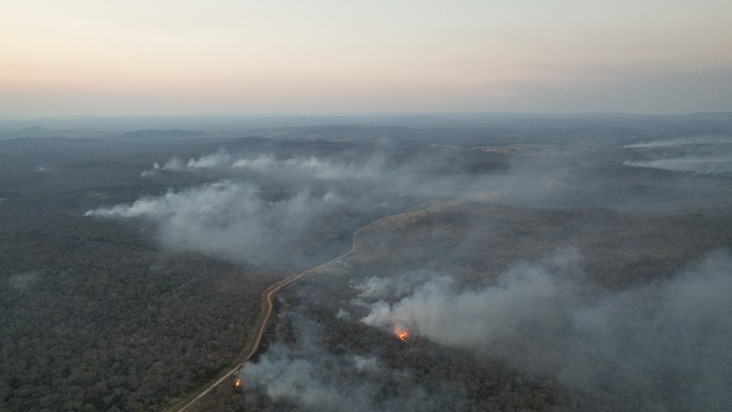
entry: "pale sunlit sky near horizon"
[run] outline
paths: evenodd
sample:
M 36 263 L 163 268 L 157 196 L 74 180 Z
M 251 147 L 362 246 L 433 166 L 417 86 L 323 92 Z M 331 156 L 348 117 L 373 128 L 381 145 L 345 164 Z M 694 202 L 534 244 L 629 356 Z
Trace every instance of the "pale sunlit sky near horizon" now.
M 482 111 L 489 112 L 587 112 L 684 113 L 704 111 L 732 111 L 732 0 L 639 0 L 633 1 L 553 0 L 357 1 L 129 0 L 0 0 L 0 119 L 63 116 L 212 115 L 278 113 L 324 114 Z

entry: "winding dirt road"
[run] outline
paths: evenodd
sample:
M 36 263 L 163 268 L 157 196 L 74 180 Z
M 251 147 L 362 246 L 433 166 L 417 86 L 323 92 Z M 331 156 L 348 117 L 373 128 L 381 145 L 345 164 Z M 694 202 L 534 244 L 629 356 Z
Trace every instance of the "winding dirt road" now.
M 296 275 L 291 276 L 271 285 L 261 293 L 266 306 L 266 309 L 258 330 L 257 334 L 249 352 L 243 360 L 217 380 L 204 389 L 177 411 L 181 412 L 184 411 L 199 400 L 205 396 L 216 387 L 233 375 L 243 367 L 245 362 L 251 358 L 258 350 L 270 318 L 273 308 L 272 299 L 281 289 L 309 273 L 316 272 L 333 263 L 349 255 L 354 252 L 356 243 L 355 240 L 359 231 L 372 224 L 377 222 L 377 220 L 357 230 L 354 235 L 351 249 L 346 253 L 316 267 L 307 270 Z
M 251 358 L 255 354 L 259 347 L 273 309 L 272 298 L 279 290 L 303 276 L 316 268 L 314 268 L 296 275 L 292 276 L 271 285 L 262 293 L 266 306 L 266 311 L 263 318 L 254 341 L 249 352 L 244 359 L 219 379 L 204 389 L 186 404 L 178 410 L 180 412 L 185 410 L 207 394 L 217 386 L 226 380 L 242 368 L 245 362 Z
M 309 273 L 322 270 L 329 265 L 338 261 L 350 255 L 355 252 L 359 234 L 368 228 L 381 222 L 401 216 L 409 215 L 420 212 L 407 212 L 398 214 L 386 216 L 371 222 L 361 227 L 355 231 L 352 240 L 351 250 L 325 263 L 295 275 L 286 278 L 271 285 L 261 293 L 262 298 L 266 308 L 256 336 L 252 344 L 249 352 L 243 360 L 217 380 L 202 390 L 193 398 L 178 410 L 178 412 L 184 411 L 206 395 L 223 382 L 239 371 L 244 365 L 258 350 L 270 318 L 273 308 L 272 299 L 281 289 Z

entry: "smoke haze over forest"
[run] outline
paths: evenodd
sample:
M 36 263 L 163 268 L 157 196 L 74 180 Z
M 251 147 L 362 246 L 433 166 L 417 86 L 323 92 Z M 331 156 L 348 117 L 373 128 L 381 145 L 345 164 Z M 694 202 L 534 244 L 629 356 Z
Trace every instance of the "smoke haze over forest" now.
M 503 1 L 376 0 L 371 2 L 190 0 L 186 2 L 127 0 L 123 2 L 27 0 L 3 2 L 0 17 L 0 411 L 268 411 L 729 411 L 732 405 L 732 99 L 732 0 Z
M 383 300 L 373 303 L 370 312 L 362 320 L 365 324 L 385 327 L 396 324 L 445 346 L 468 349 L 480 357 L 499 359 L 518 366 L 521 370 L 554 376 L 563 384 L 596 393 L 603 391 L 617 397 L 645 398 L 642 410 L 667 410 L 677 408 L 690 410 L 709 409 L 729 404 L 732 400 L 722 388 L 732 377 L 723 360 L 729 353 L 726 343 L 731 337 L 728 316 L 732 311 L 728 296 L 732 290 L 731 259 L 727 251 L 714 252 L 699 262 L 668 279 L 614 293 L 603 292 L 583 278 L 580 255 L 573 249 L 556 251 L 538 263 L 517 262 L 490 284 L 459 290 L 449 276 L 438 277 L 416 286 L 411 293 L 390 305 Z
M 167 130 L 108 131 L 101 137 L 13 137 L 28 133 L 64 134 L 73 132 L 36 128 L 5 130 L 0 144 L 3 216 L 1 281 L 4 308 L 11 316 L 0 325 L 7 336 L 1 361 L 8 373 L 0 388 L 11 410 L 33 409 L 56 401 L 70 410 L 173 408 L 232 369 L 258 329 L 263 290 L 304 271 L 304 275 L 277 292 L 261 346 L 236 374 L 243 382 L 242 390 L 223 384 L 192 405 L 192 410 L 341 410 L 344 404 L 355 410 L 721 410 L 732 402 L 725 387 L 730 380 L 729 352 L 732 283 L 731 172 L 732 123 L 723 115 L 679 117 L 554 117 L 482 118 L 489 125 L 460 128 L 357 125 L 254 128 L 242 132 Z M 76 348 L 99 348 L 82 360 L 75 354 Z M 404 119 L 430 125 L 443 119 Z M 48 253 L 31 260 L 38 249 Z M 42 380 L 39 370 L 54 378 Z

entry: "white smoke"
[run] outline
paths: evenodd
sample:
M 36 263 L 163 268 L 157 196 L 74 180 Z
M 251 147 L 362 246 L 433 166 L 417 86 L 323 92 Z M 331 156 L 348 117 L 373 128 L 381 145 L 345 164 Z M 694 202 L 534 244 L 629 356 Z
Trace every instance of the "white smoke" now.
M 169 192 L 162 196 L 141 198 L 130 205 L 120 205 L 88 211 L 85 216 L 135 218 L 148 219 L 156 223 L 159 229 L 159 236 L 165 246 L 175 250 L 197 250 L 217 255 L 260 264 L 281 261 L 287 257 L 283 250 L 286 244 L 296 241 L 316 216 L 323 216 L 338 206 L 339 197 L 331 192 L 319 195 L 304 191 L 289 197 L 271 201 L 264 198 L 261 191 L 252 184 L 225 180 L 177 192 Z
M 694 157 L 688 157 L 635 161 L 627 160 L 622 163 L 626 166 L 651 168 L 667 170 L 671 171 L 688 172 L 714 175 L 732 173 L 732 157 L 726 156 L 698 156 Z
M 248 362 L 239 374 L 248 390 L 248 396 L 257 397 L 255 391 L 263 391 L 271 400 L 290 402 L 298 408 L 310 411 L 341 411 L 345 409 L 356 412 L 365 411 L 404 411 L 408 410 L 435 411 L 447 410 L 464 401 L 465 392 L 459 382 L 446 382 L 445 386 L 449 391 L 429 393 L 421 386 L 415 383 L 407 371 L 390 368 L 373 355 L 356 355 L 345 353 L 334 353 L 321 346 L 320 332 L 312 320 L 299 319 L 296 326 L 299 330 L 295 343 L 289 345 L 275 344 L 256 362 Z
M 640 160 L 625 160 L 622 165 L 634 167 L 654 168 L 672 171 L 715 175 L 732 173 L 732 137 L 726 136 L 702 136 L 650 141 L 623 146 L 627 149 L 632 149 L 643 155 L 644 159 Z
M 445 276 L 431 280 L 417 287 L 412 294 L 391 305 L 383 301 L 376 302 L 371 311 L 362 321 L 368 325 L 383 326 L 396 323 L 405 326 L 415 334 L 427 337 L 436 342 L 448 346 L 495 352 L 509 349 L 503 347 L 509 340 L 523 334 L 551 334 L 567 327 L 570 316 L 569 309 L 579 305 L 581 296 L 577 291 L 578 287 L 573 278 L 578 275 L 575 270 L 580 258 L 576 250 L 567 248 L 560 251 L 546 261 L 565 260 L 565 265 L 553 268 L 549 265 L 536 265 L 523 262 L 515 264 L 506 272 L 500 275 L 495 283 L 471 290 L 460 290 L 451 277 Z
M 279 158 L 273 154 L 263 153 L 233 155 L 222 150 L 185 161 L 174 157 L 162 166 L 157 164 L 142 176 L 165 178 L 165 173 L 192 173 L 215 182 L 157 196 L 142 198 L 132 203 L 99 208 L 87 212 L 85 216 L 147 219 L 154 224 L 160 239 L 166 247 L 176 250 L 192 250 L 258 264 L 287 264 L 314 254 L 313 239 L 334 242 L 344 235 L 336 233 L 345 227 L 339 219 L 368 214 L 373 216 L 401 211 L 418 203 L 443 196 L 470 196 L 473 188 L 480 187 L 482 192 L 490 189 L 490 177 L 453 175 L 435 177 L 435 173 L 425 173 L 424 169 L 432 167 L 432 163 L 414 164 L 406 162 L 387 166 L 386 157 L 378 153 L 364 156 L 341 153 L 330 157 L 300 156 Z M 323 236 L 313 234 L 312 230 L 322 230 Z
M 471 350 L 479 356 L 504 360 L 530 373 L 553 374 L 565 384 L 595 394 L 610 393 L 616 399 L 621 395 L 639 400 L 644 407 L 678 407 L 689 410 L 718 410 L 720 405 L 730 405 L 732 397 L 724 387 L 732 378 L 732 308 L 732 256 L 724 251 L 711 254 L 704 261 L 673 278 L 617 293 L 601 292 L 584 281 L 578 268 L 581 261 L 571 250 L 562 250 L 538 264 L 520 263 L 511 267 L 494 283 L 467 290 L 460 288 L 448 276 L 428 281 L 394 304 L 377 301 L 362 321 L 367 324 L 382 327 L 396 323 L 410 328 L 410 332 L 446 346 Z
M 222 150 L 221 150 L 213 154 L 204 155 L 197 159 L 192 158 L 187 162 L 186 168 L 191 169 L 208 169 L 228 167 L 232 164 L 232 156 Z
M 193 171 L 200 169 L 245 171 L 250 170 L 261 173 L 292 177 L 307 177 L 323 180 L 371 179 L 381 179 L 388 171 L 383 156 L 373 155 L 359 162 L 319 158 L 315 156 L 303 157 L 292 157 L 280 160 L 271 154 L 239 155 L 233 155 L 222 149 L 214 153 L 202 155 L 198 158 L 191 158 L 185 163 L 178 158 L 171 158 L 161 169 L 171 171 Z
M 623 148 L 640 149 L 665 148 L 694 145 L 726 145 L 732 143 L 732 138 L 727 136 L 698 136 L 696 137 L 688 137 L 660 140 L 656 140 L 645 142 L 641 142 L 623 146 Z
M 167 162 L 163 165 L 162 170 L 166 170 L 175 171 L 182 170 L 184 169 L 184 165 L 182 160 L 176 157 L 173 157 Z M 157 164 L 156 162 L 154 166 L 158 165 Z M 153 167 L 156 169 L 158 168 Z

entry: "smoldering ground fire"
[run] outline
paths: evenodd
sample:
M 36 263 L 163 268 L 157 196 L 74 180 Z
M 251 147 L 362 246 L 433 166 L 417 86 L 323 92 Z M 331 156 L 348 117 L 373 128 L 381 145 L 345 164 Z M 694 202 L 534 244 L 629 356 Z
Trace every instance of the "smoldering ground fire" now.
M 409 339 L 409 334 L 407 330 L 399 326 L 400 325 L 395 325 L 393 331 L 396 338 L 403 342 L 407 342 L 408 337 Z

